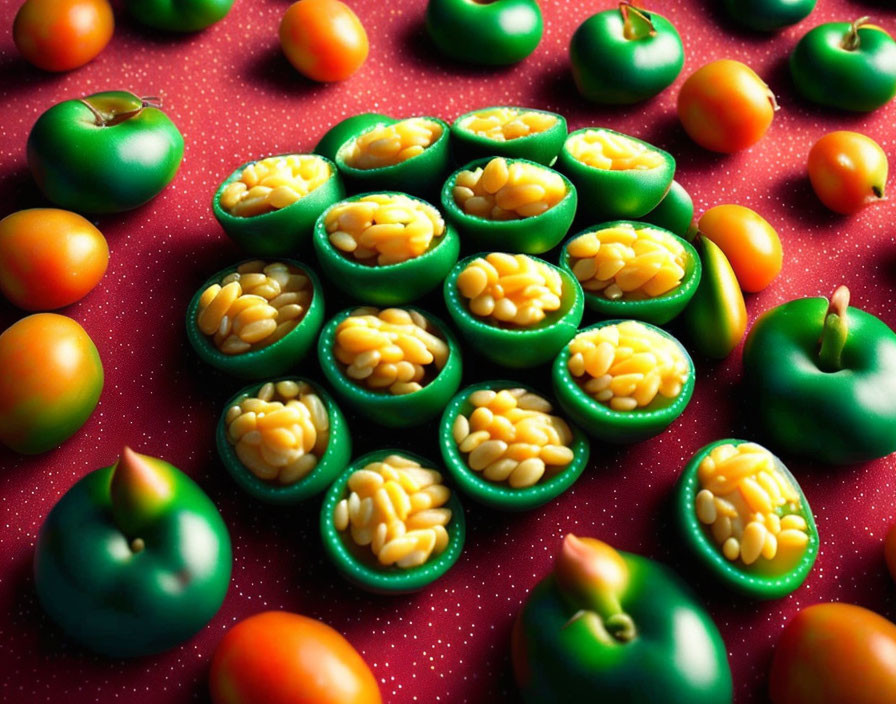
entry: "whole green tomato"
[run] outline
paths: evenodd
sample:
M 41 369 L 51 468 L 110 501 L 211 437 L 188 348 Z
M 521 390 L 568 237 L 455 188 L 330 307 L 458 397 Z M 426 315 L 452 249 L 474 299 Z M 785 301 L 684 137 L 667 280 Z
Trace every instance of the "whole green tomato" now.
M 79 212 L 98 213 L 120 212 L 138 207 L 156 196 L 174 177 L 182 160 L 184 143 L 180 133 L 168 117 L 150 102 L 125 91 L 110 91 L 58 103 L 40 116 L 30 132 L 27 143 L 27 160 L 36 182 L 47 198 L 61 207 Z
M 744 26 L 759 31 L 776 31 L 785 27 L 798 23 L 812 12 L 816 5 L 817 0 L 724 0 L 725 7 L 730 16 Z
M 81 326 L 70 318 L 52 313 L 38 313 L 18 321 L 0 335 L 0 443 L 21 454 L 37 454 L 54 448 L 76 432 L 89 418 L 97 404 L 103 385 L 104 377 L 102 365 L 95 345 Z
M 133 17 L 146 26 L 157 29 L 174 32 L 195 32 L 206 28 L 224 18 L 232 7 L 233 0 L 125 0 L 125 5 Z
M 38 535 L 34 563 L 35 587 L 43 608 L 69 636 L 91 650 L 113 657 L 131 657 L 157 653 L 179 644 L 201 629 L 220 608 L 229 584 L 232 559 L 231 544 L 225 523 L 209 497 L 186 475 L 166 461 L 136 453 L 125 447 L 117 464 L 91 472 L 74 485 L 51 510 Z
M 438 49 L 450 58 L 463 63 L 486 66 L 501 66 L 517 63 L 533 52 L 541 40 L 543 29 L 542 15 L 536 0 L 428 0 L 425 22 L 428 34 Z
M 677 30 L 665 17 L 633 6 L 630 2 L 621 2 L 618 9 L 604 11 L 593 15 L 578 27 L 571 40 L 570 55 L 574 80 L 582 96 L 594 102 L 609 104 L 631 104 L 654 96 L 670 85 L 681 71 L 684 59 L 682 43 Z
M 809 31 L 799 42 L 790 56 L 790 71 L 799 93 L 808 100 L 824 105 L 857 112 L 870 112 L 889 102 L 896 93 L 896 41 L 879 27 L 867 23 L 868 17 L 852 22 L 835 22 L 823 24 Z

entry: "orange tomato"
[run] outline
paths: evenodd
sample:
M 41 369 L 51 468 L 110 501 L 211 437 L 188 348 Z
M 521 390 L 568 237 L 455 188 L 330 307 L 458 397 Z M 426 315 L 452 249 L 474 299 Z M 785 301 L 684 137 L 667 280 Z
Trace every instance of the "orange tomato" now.
M 748 292 L 757 292 L 766 288 L 782 269 L 783 254 L 780 239 L 772 226 L 755 211 L 739 205 L 728 204 L 714 207 L 704 213 L 698 223 L 698 229 L 702 235 L 716 243 L 727 257 L 742 290 Z
M 70 318 L 52 313 L 39 313 L 17 321 L 0 335 L 0 441 L 16 452 L 31 454 L 43 452 L 57 446 L 77 431 L 91 415 L 98 401 L 104 382 L 103 368 L 95 345 L 81 326 Z
M 723 153 L 731 153 L 748 148 L 760 140 L 771 125 L 777 105 L 774 96 L 769 88 L 755 72 L 743 63 L 732 60 L 719 60 L 706 65 L 696 71 L 686 80 L 679 93 L 677 106 L 679 118 L 685 130 L 692 139 L 704 148 Z
M 363 26 L 350 8 L 338 0 L 299 0 L 288 8 L 281 22 L 279 32 L 281 46 L 289 62 L 301 73 L 312 80 L 323 82 L 331 82 L 344 80 L 356 72 L 366 59 L 369 49 L 367 36 Z
M 888 172 L 888 163 L 886 155 L 878 144 L 872 139 L 859 133 L 848 131 L 836 131 L 823 136 L 810 150 L 808 161 L 808 173 L 814 191 L 825 206 L 840 214 L 852 214 L 883 199 Z
M 896 624 L 867 609 L 845 603 L 822 603 L 803 609 L 785 628 L 775 650 L 770 677 L 770 695 L 774 704 L 890 704 L 896 700 Z
M 80 299 L 95 287 L 105 272 L 109 261 L 108 245 L 101 232 L 82 216 L 60 209 L 42 208 L 19 211 L 0 220 L 0 291 L 14 305 L 29 311 L 50 310 L 66 306 Z
M 885 558 L 889 573 L 894 581 L 896 583 L 896 524 L 895 522 L 888 532 L 885 541 Z
M 381 704 L 382 700 L 376 680 L 361 656 L 342 635 L 322 622 L 289 612 L 269 611 L 252 616 L 240 622 L 225 635 L 214 652 L 210 674 L 210 688 L 213 704 L 366 704 Z
M 26 0 L 17 13 L 13 24 L 13 35 L 16 46 L 27 61 L 44 70 L 56 72 L 67 71 L 84 65 L 97 56 L 109 42 L 113 34 L 114 22 L 112 10 L 108 0 Z

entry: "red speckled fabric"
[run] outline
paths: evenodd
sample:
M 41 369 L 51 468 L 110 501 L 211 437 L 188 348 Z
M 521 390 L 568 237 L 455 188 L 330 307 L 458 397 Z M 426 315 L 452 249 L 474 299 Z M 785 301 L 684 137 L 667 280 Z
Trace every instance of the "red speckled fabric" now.
M 896 160 L 896 103 L 868 115 L 845 115 L 808 105 L 794 94 L 785 57 L 803 33 L 820 22 L 870 15 L 882 26 L 896 30 L 896 12 L 886 1 L 820 0 L 812 17 L 774 37 L 741 32 L 708 0 L 670 0 L 651 4 L 675 23 L 685 43 L 684 73 L 669 90 L 645 104 L 614 110 L 587 105 L 577 97 L 569 73 L 567 44 L 577 24 L 612 2 L 542 0 L 546 35 L 535 53 L 519 66 L 490 72 L 451 65 L 434 56 L 421 29 L 425 0 L 351 1 L 370 36 L 370 58 L 355 76 L 340 85 L 316 85 L 300 77 L 280 55 L 276 29 L 289 0 L 238 0 L 223 22 L 195 36 L 169 36 L 143 30 L 116 8 L 118 24 L 111 45 L 88 66 L 60 76 L 40 73 L 17 56 L 10 30 L 17 3 L 9 0 L 0 11 L 0 185 L 2 214 L 43 203 L 26 170 L 24 143 L 36 116 L 60 100 L 111 88 L 159 96 L 186 139 L 186 156 L 176 180 L 160 197 L 134 212 L 99 219 L 113 258 L 101 286 L 64 312 L 79 321 L 95 340 L 105 365 L 106 383 L 98 409 L 78 434 L 55 451 L 29 459 L 0 450 L 0 698 L 12 703 L 148 702 L 170 704 L 205 700 L 209 657 L 222 634 L 238 620 L 264 609 L 288 609 L 320 618 L 343 632 L 371 664 L 387 702 L 516 702 L 507 652 L 511 622 L 530 588 L 548 571 L 562 535 L 572 530 L 665 561 L 691 582 L 719 626 L 727 645 L 739 704 L 763 702 L 772 648 L 784 624 L 803 606 L 832 599 L 857 603 L 896 619 L 896 587 L 885 572 L 882 537 L 896 517 L 894 457 L 856 467 L 830 469 L 797 462 L 790 464 L 814 508 L 822 541 L 821 554 L 805 586 L 785 599 L 761 604 L 728 595 L 706 580 L 678 546 L 670 517 L 671 489 L 688 457 L 702 445 L 721 436 L 749 436 L 749 413 L 740 406 L 741 350 L 720 364 L 698 359 L 697 391 L 685 414 L 663 435 L 633 447 L 592 446 L 593 464 L 571 491 L 544 508 L 521 515 L 499 515 L 467 501 L 468 543 L 458 565 L 438 583 L 411 597 L 385 598 L 363 593 L 345 584 L 324 559 L 317 530 L 319 502 L 273 510 L 239 492 L 216 458 L 213 431 L 223 403 L 241 384 L 203 367 L 187 347 L 183 315 L 191 295 L 207 276 L 241 257 L 211 216 L 209 202 L 218 182 L 246 159 L 311 148 L 333 122 L 360 111 L 438 115 L 449 121 L 472 108 L 496 104 L 526 104 L 563 113 L 572 128 L 605 125 L 656 143 L 678 157 L 678 180 L 693 194 L 698 214 L 717 203 L 739 203 L 757 209 L 776 227 L 785 248 L 784 271 L 768 290 L 747 299 L 750 317 L 794 297 L 829 294 L 837 283 L 849 285 L 855 303 L 895 326 L 896 249 L 892 200 L 849 219 L 833 215 L 817 202 L 806 179 L 805 160 L 811 144 L 829 130 L 847 128 L 870 134 Z M 123 443 L 171 461 L 196 478 L 220 508 L 233 536 L 234 556 L 232 585 L 221 612 L 195 638 L 166 654 L 132 661 L 107 661 L 70 644 L 43 614 L 35 598 L 30 567 L 38 528 L 53 504 L 80 476 L 114 461 Z M 746 152 L 727 157 L 705 152 L 688 141 L 673 111 L 682 80 L 703 64 L 721 57 L 745 61 L 770 83 L 782 106 L 766 139 Z M 385 432 L 352 418 L 358 452 L 387 443 L 437 456 L 432 427 L 414 433 Z M 467 355 L 466 382 L 494 371 L 475 368 L 475 355 Z M 0 308 L 0 324 L 5 328 L 22 314 L 8 306 Z M 316 362 L 307 362 L 299 371 L 317 377 Z M 340 302 L 331 296 L 328 314 L 335 313 Z M 546 379 L 543 369 L 525 377 Z

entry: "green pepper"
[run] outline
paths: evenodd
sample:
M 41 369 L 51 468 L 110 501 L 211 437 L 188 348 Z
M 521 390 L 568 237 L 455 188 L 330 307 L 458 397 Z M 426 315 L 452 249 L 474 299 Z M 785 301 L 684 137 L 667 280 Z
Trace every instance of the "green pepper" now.
M 823 24 L 809 31 L 799 42 L 790 56 L 790 71 L 799 93 L 806 99 L 824 105 L 857 112 L 870 112 L 889 102 L 896 93 L 896 42 L 881 28 L 868 24 L 868 17 L 864 17 L 852 23 L 836 22 Z
M 683 68 L 684 54 L 681 39 L 675 27 L 663 16 L 636 7 L 629 2 L 620 2 L 618 9 L 604 11 L 590 17 L 578 27 L 571 40 L 570 55 L 574 80 L 581 95 L 591 101 L 607 104 L 629 104 L 645 100 L 661 92 L 673 82 Z
M 791 301 L 764 313 L 753 325 L 744 348 L 744 368 L 746 387 L 752 395 L 756 420 L 770 442 L 781 451 L 832 464 L 848 464 L 879 458 L 896 451 L 896 334 L 876 316 L 849 306 L 849 290 L 840 286 L 828 302 L 825 298 L 807 298 Z
M 125 0 L 125 5 L 132 16 L 147 27 L 172 32 L 195 32 L 206 28 L 224 18 L 232 7 L 233 0 Z
M 536 0 L 429 0 L 426 11 L 425 24 L 429 36 L 439 51 L 455 61 L 484 66 L 503 66 L 517 63 L 532 53 L 540 42 L 543 31 L 542 15 Z
M 629 704 L 729 704 L 732 700 L 732 680 L 724 644 L 713 622 L 674 573 L 662 565 L 642 556 L 621 552 L 594 538 L 580 538 L 567 534 L 552 573 L 534 587 L 514 625 L 512 637 L 512 660 L 515 677 L 526 704 L 554 704 L 561 701 L 622 702 Z
M 724 252 L 711 240 L 705 237 L 698 237 L 695 244 L 702 260 L 702 277 L 696 292 L 691 299 L 682 316 L 691 342 L 701 354 L 709 358 L 724 359 L 735 349 L 742 339 L 746 330 L 747 316 L 743 295 L 735 274 Z
M 332 126 L 321 138 L 315 147 L 313 153 L 323 156 L 331 161 L 335 161 L 336 155 L 342 145 L 369 129 L 381 124 L 391 124 L 395 122 L 394 118 L 376 113 L 360 113 L 346 118 Z
M 116 465 L 93 471 L 74 485 L 51 510 L 39 532 L 34 563 L 35 587 L 46 613 L 73 639 L 93 651 L 114 657 L 131 657 L 161 652 L 186 640 L 203 627 L 219 609 L 227 591 L 231 569 L 231 545 L 225 524 L 210 498 L 188 477 L 169 463 L 125 449 Z
M 689 241 L 693 239 L 692 226 L 694 211 L 693 202 L 688 192 L 674 179 L 667 193 L 655 208 L 640 218 L 641 221 L 659 226 Z
M 495 106 L 475 110 L 459 116 L 451 126 L 451 145 L 456 163 L 465 163 L 482 158 L 498 156 L 523 159 L 549 166 L 554 162 L 568 134 L 566 119 L 559 114 L 530 108 Z M 529 113 L 539 113 L 553 117 L 555 122 L 545 130 L 510 139 L 499 141 L 488 136 L 471 131 L 468 127 L 469 122 L 478 114 L 485 113 L 494 110 L 505 110 L 514 111 L 518 114 Z
M 815 8 L 817 0 L 724 0 L 725 8 L 731 17 L 741 24 L 751 29 L 759 31 L 776 31 L 799 22 L 809 15 Z
M 676 165 L 674 156 L 640 139 L 605 128 L 584 128 L 570 133 L 557 159 L 556 170 L 567 176 L 577 189 L 579 196 L 579 215 L 591 222 L 597 222 L 624 219 L 638 220 L 659 205 L 670 188 L 673 181 Z M 611 138 L 624 140 L 652 155 L 658 163 L 648 168 L 611 169 L 592 166 L 573 155 L 570 146 L 584 134 L 586 139 L 594 133 L 607 133 Z
M 48 199 L 61 207 L 81 212 L 98 213 L 118 212 L 135 208 L 153 198 L 174 178 L 183 156 L 183 138 L 171 120 L 150 101 L 125 91 L 110 91 L 58 103 L 40 116 L 30 132 L 27 143 L 27 160 L 35 181 Z
M 678 526 L 685 544 L 716 578 L 732 589 L 753 598 L 768 599 L 784 597 L 799 587 L 812 569 L 818 553 L 820 541 L 810 506 L 798 483 L 781 460 L 759 445 L 738 439 L 722 439 L 711 443 L 697 451 L 682 473 L 676 488 L 676 503 Z M 761 527 L 751 529 L 753 543 L 752 552 L 744 548 L 745 533 L 739 531 L 739 538 L 732 535 L 731 518 L 719 512 L 717 502 L 729 501 L 729 507 L 735 505 L 726 494 L 736 493 L 743 501 L 743 494 L 736 482 L 726 487 L 713 485 L 728 483 L 723 464 L 725 456 L 734 453 L 728 461 L 741 462 L 741 468 L 760 459 L 760 466 L 742 478 L 769 497 L 771 508 L 764 516 Z M 773 497 L 756 479 L 760 471 L 776 479 L 789 487 L 788 497 L 779 488 Z M 737 550 L 730 557 L 725 555 L 723 547 L 731 537 L 738 542 Z M 707 457 L 717 480 L 712 477 L 702 478 Z M 797 532 L 788 522 L 787 515 L 796 517 L 801 523 Z M 751 521 L 741 513 L 742 528 L 746 528 Z M 774 543 L 774 554 L 769 552 L 767 543 Z M 762 548 L 757 555 L 756 545 Z M 774 540 L 767 537 L 770 532 Z

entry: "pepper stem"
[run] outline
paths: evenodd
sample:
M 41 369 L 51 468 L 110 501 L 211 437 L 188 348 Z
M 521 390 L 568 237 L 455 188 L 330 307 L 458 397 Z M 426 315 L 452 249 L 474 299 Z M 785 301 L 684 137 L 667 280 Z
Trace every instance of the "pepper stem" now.
M 115 112 L 105 113 L 100 110 L 88 100 L 84 98 L 78 100 L 89 109 L 93 115 L 96 126 L 109 127 L 119 124 L 139 115 L 146 107 L 153 107 L 157 108 L 161 106 L 159 97 L 145 97 L 140 99 L 141 105 L 137 108 L 122 112 Z
M 841 42 L 841 48 L 848 51 L 855 51 L 859 49 L 860 43 L 858 32 L 862 25 L 868 22 L 870 18 L 869 16 L 864 16 L 851 23 L 850 28 Z
M 624 21 L 623 30 L 624 37 L 629 40 L 637 40 L 657 35 L 657 31 L 648 12 L 635 6 L 627 0 L 623 0 L 619 5 L 619 9 Z
M 821 370 L 827 372 L 835 372 L 842 369 L 842 355 L 848 336 L 847 309 L 850 297 L 850 292 L 846 286 L 841 285 L 836 289 L 831 297 L 825 316 L 822 333 L 819 341 L 818 364 Z

